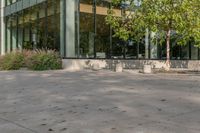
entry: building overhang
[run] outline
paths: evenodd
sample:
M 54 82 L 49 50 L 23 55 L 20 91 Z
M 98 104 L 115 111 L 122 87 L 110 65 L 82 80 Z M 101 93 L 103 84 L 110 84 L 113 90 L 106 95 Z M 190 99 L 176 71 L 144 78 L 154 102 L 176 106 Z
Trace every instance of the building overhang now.
M 25 9 L 32 6 L 36 5 L 45 1 L 47 0 L 20 0 L 12 4 L 5 7 L 4 8 L 4 16 L 8 16 L 15 13 Z

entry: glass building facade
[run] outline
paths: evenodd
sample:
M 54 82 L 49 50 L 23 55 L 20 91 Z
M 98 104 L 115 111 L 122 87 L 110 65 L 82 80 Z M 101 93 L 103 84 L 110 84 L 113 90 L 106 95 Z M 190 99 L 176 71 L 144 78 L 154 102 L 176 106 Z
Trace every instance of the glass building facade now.
M 157 42 L 152 42 L 151 39 L 154 35 L 147 30 L 143 38 L 137 41 L 132 38 L 129 42 L 125 42 L 113 36 L 113 31 L 111 27 L 105 23 L 105 18 L 107 14 L 107 10 L 111 7 L 111 3 L 107 2 L 110 0 L 3 0 L 1 3 L 1 34 L 1 54 L 18 49 L 36 49 L 38 48 L 58 50 L 63 58 L 93 59 L 166 59 L 166 48 L 165 44 L 154 44 Z M 182 59 L 191 59 L 196 60 L 200 59 L 200 50 L 189 43 L 184 46 L 177 46 L 172 39 L 171 48 L 171 59 L 177 60 Z M 117 7 L 114 9 L 117 16 L 121 17 L 121 9 Z
M 13 13 L 9 14 L 4 17 L 5 25 L 6 29 L 5 30 L 5 52 L 9 52 L 16 49 L 28 49 L 43 48 L 54 49 L 59 50 L 60 46 L 59 47 L 60 41 L 60 1 L 58 0 L 48 0 L 31 6 L 18 11 L 13 11 Z M 5 9 L 10 8 L 11 12 L 12 12 L 13 8 L 17 8 L 18 7 L 20 3 L 22 8 L 23 8 L 23 1 L 9 0 L 7 0 L 5 4 L 7 5 Z

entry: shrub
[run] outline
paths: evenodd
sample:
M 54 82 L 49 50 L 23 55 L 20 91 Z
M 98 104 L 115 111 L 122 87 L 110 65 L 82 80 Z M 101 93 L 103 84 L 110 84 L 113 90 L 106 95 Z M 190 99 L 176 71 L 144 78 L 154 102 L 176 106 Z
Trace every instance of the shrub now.
M 61 69 L 62 67 L 62 61 L 58 53 L 52 50 L 33 50 L 35 51 L 27 50 L 23 50 L 23 52 L 17 51 L 9 53 L 3 56 L 0 56 L 0 70 L 18 70 L 22 67 L 26 67 L 31 70 L 52 70 Z
M 0 70 L 18 70 L 22 67 L 24 66 L 24 57 L 22 53 L 17 51 L 9 53 L 8 53 L 5 55 L 0 57 Z
M 54 70 L 61 69 L 62 67 L 62 61 L 58 53 L 52 50 L 37 50 L 33 51 L 31 54 L 28 52 L 27 51 L 25 55 L 26 57 L 25 61 L 26 63 L 26 67 L 27 65 L 28 69 L 33 70 L 40 70 L 38 71 L 47 70 Z

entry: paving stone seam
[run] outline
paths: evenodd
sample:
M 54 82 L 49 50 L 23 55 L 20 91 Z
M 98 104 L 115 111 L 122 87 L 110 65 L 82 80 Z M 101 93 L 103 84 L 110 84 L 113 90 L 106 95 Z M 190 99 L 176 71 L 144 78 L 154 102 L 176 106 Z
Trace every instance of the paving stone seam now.
M 5 118 L 0 117 L 0 120 L 2 120 L 17 126 L 18 127 L 25 129 L 33 133 L 40 133 L 30 128 L 26 127 L 25 126 L 15 122 L 7 119 Z

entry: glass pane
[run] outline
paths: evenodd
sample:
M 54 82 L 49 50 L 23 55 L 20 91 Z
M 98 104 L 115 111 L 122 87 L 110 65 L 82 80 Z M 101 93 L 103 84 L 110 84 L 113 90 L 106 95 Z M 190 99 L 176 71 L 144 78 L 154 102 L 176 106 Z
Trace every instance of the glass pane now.
M 139 49 L 138 58 L 140 59 L 144 59 L 145 57 L 145 38 L 144 38 L 140 40 L 139 45 Z
M 172 51 L 172 59 L 176 60 L 179 59 L 180 59 L 180 51 L 181 53 L 180 49 L 181 51 L 181 46 L 180 46 L 176 44 L 172 44 L 171 53 Z
M 14 14 L 10 17 L 12 17 L 12 44 L 11 48 L 13 48 L 10 50 L 16 50 L 17 48 L 17 14 Z
M 53 49 L 59 51 L 59 42 L 60 38 L 59 40 L 60 28 L 60 18 L 59 11 L 60 11 L 59 7 L 60 3 L 59 5 L 59 0 L 48 0 L 47 5 L 48 3 L 47 7 L 48 11 L 47 9 L 47 31 L 48 29 L 47 36 L 47 48 L 49 49 Z
M 126 49 L 125 51 L 125 49 L 127 42 L 125 42 L 116 37 L 112 37 L 112 41 L 111 54 L 111 58 L 124 58 L 125 56 Z M 120 6 L 116 6 L 115 8 L 114 6 L 114 11 L 116 15 L 117 16 L 121 17 L 121 10 Z M 114 36 L 114 33 L 113 34 Z
M 38 24 L 37 35 L 38 39 L 37 48 L 46 48 L 47 37 L 46 33 L 47 35 L 47 31 L 46 28 L 47 30 L 46 23 L 47 21 L 45 15 L 46 17 L 46 3 L 41 3 L 43 4 L 37 5 L 39 6 L 38 19 Z
M 101 0 L 97 0 L 96 7 L 96 30 L 95 41 L 95 45 L 96 57 L 99 58 L 109 58 L 110 54 L 110 26 L 106 24 L 105 19 L 109 5 L 109 3 Z
M 163 44 L 158 44 L 158 51 L 159 59 L 166 59 L 166 42 L 161 43 Z
M 191 47 L 191 59 L 196 60 L 198 59 L 198 48 L 193 45 Z
M 22 11 L 18 13 L 18 44 L 17 44 L 19 49 L 22 49 L 23 41 L 23 32 L 24 34 L 23 29 L 24 29 L 23 20 L 23 12 Z
M 118 38 L 113 38 L 112 41 L 112 54 L 111 58 L 124 58 L 124 53 L 126 42 L 123 41 Z
M 6 52 L 10 52 L 11 50 L 11 16 L 7 17 L 6 18 Z
M 41 48 L 45 48 L 59 50 L 60 44 L 60 0 L 49 0 L 44 2 L 28 8 L 10 16 L 6 18 L 6 40 L 7 50 L 9 51 L 13 49 L 19 48 L 30 49 Z M 11 4 L 17 0 L 13 0 L 11 1 L 5 1 L 10 4 Z
M 133 40 L 129 40 L 127 44 L 126 53 L 126 58 L 129 59 L 136 59 L 137 57 L 137 53 L 138 49 L 137 49 L 139 44 L 138 43 L 137 41 L 132 39 Z
M 37 47 L 37 35 L 38 21 L 38 8 L 39 7 L 35 6 L 31 8 L 30 9 L 30 15 L 29 13 L 30 17 L 30 22 L 29 20 L 30 26 L 30 32 L 31 36 L 30 34 L 30 39 L 32 47 L 31 48 L 33 49 Z
M 31 33 L 30 30 L 31 26 L 30 28 L 31 24 L 30 26 L 30 9 L 26 9 L 25 11 L 24 9 L 24 18 L 23 19 L 24 23 L 23 21 L 24 29 L 24 33 L 23 37 L 24 35 L 23 39 L 24 37 L 23 44 L 23 48 L 26 49 L 32 49 L 31 39 L 30 34 Z
M 94 22 L 93 5 L 93 1 L 91 0 L 80 0 L 80 32 L 80 42 L 79 53 L 81 58 L 93 58 L 94 56 Z
M 182 54 L 181 52 L 182 56 L 182 59 L 189 59 L 189 45 L 184 45 L 186 46 L 182 46 Z

